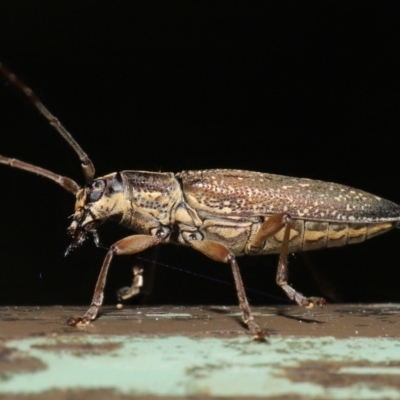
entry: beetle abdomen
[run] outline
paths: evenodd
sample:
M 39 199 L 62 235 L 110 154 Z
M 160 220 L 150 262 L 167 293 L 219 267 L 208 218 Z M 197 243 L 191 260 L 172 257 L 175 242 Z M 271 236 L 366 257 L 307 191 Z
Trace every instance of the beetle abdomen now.
M 312 221 L 294 220 L 291 228 L 289 244 L 289 252 L 293 252 L 315 250 L 323 248 L 338 247 L 344 246 L 350 244 L 359 243 L 397 227 L 397 222 L 366 223 L 368 224 L 324 222 Z M 283 229 L 266 241 L 262 254 L 277 253 L 281 252 L 284 233 Z

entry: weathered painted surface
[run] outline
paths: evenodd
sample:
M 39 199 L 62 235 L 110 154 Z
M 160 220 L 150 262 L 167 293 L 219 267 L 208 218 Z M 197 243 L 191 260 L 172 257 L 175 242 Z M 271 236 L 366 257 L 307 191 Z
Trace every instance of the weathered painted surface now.
M 105 336 L 93 335 L 89 337 L 78 337 L 62 336 L 55 338 L 35 338 L 10 341 L 7 345 L 7 349 L 16 349 L 9 353 L 31 360 L 38 360 L 41 366 L 35 369 L 7 374 L 3 369 L 3 376 L 8 377 L 0 383 L 0 392 L 5 393 L 26 394 L 46 392 L 51 390 L 100 389 L 112 389 L 123 394 L 170 396 L 209 395 L 214 396 L 280 396 L 290 394 L 319 398 L 343 399 L 347 398 L 368 399 L 379 398 L 384 393 L 385 398 L 399 398 L 400 388 L 400 339 L 349 338 L 340 340 L 330 337 L 314 338 L 275 337 L 267 344 L 256 343 L 244 337 L 231 339 L 203 338 L 192 338 L 181 336 L 157 337 Z
M 71 328 L 62 323 L 65 315 L 78 310 L 59 308 L 0 308 L 0 327 L 3 339 L 0 349 L 0 398 L 13 396 L 46 394 L 46 399 L 61 398 L 59 393 L 93 393 L 99 390 L 109 391 L 109 397 L 135 395 L 146 396 L 209 396 L 238 397 L 242 396 L 323 399 L 400 399 L 400 307 L 394 305 L 361 307 L 340 305 L 327 307 L 312 313 L 297 307 L 264 308 L 255 310 L 261 319 L 276 332 L 266 343 L 255 342 L 240 329 L 234 314 L 226 307 L 217 313 L 211 309 L 191 308 L 147 308 L 112 311 L 84 330 Z M 353 335 L 343 334 L 339 327 L 346 326 Z M 151 326 L 153 334 L 145 329 L 145 325 Z M 287 334 L 288 325 L 292 332 L 291 336 Z M 303 336 L 307 329 L 311 335 Z M 112 332 L 116 327 L 120 332 Z

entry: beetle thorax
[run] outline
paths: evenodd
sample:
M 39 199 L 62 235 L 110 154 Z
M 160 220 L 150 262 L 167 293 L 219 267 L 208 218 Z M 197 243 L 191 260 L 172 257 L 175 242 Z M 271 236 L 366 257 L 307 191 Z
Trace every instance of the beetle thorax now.
M 138 171 L 126 171 L 121 172 L 126 188 L 126 198 L 130 203 L 130 207 L 125 209 L 121 223 L 139 233 L 145 233 L 150 234 L 152 229 L 161 225 L 170 226 L 174 223 L 174 211 L 179 203 L 182 201 L 182 192 L 179 183 L 172 173 L 154 173 Z

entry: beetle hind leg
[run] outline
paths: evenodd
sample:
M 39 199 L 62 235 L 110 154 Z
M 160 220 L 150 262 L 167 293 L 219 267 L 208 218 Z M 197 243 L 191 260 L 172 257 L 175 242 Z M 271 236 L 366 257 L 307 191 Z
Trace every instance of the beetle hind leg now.
M 288 297 L 299 305 L 307 308 L 311 308 L 316 305 L 320 306 L 326 303 L 325 299 L 316 297 L 306 297 L 297 291 L 292 287 L 288 283 L 288 261 L 287 261 L 290 236 L 290 232 L 292 224 L 292 221 L 290 217 L 286 217 L 286 222 L 283 241 L 282 248 L 279 259 L 277 272 L 276 279 L 277 284 L 283 289 Z
M 287 261 L 290 238 L 290 233 L 292 225 L 292 220 L 289 214 L 285 213 L 282 213 L 271 216 L 263 223 L 250 244 L 249 248 L 252 253 L 255 254 L 261 249 L 266 240 L 276 234 L 282 229 L 284 229 L 284 233 L 276 277 L 276 282 L 284 291 L 288 297 L 299 305 L 304 307 L 311 308 L 316 305 L 322 305 L 326 303 L 325 299 L 316 297 L 306 297 L 297 291 L 288 284 L 288 263 Z

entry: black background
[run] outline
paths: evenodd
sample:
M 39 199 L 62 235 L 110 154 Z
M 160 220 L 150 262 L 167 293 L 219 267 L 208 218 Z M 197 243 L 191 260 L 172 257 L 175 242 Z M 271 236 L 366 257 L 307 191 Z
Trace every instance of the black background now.
M 107 1 L 2 1 L 0 6 L 0 59 L 24 80 L 63 123 L 92 158 L 99 176 L 123 169 L 178 172 L 185 169 L 238 168 L 340 182 L 400 202 L 399 119 L 400 68 L 399 51 L 399 2 L 338 2 L 229 1 L 225 2 Z M 63 254 L 69 242 L 66 232 L 75 199 L 50 181 L 2 166 L 0 170 L 1 191 L 0 264 L 0 304 L 88 304 L 105 252 L 88 242 L 65 259 Z M 399 301 L 400 233 L 392 232 L 360 245 L 290 256 L 291 281 L 297 289 L 311 295 L 323 294 L 337 301 Z M 82 183 L 79 162 L 72 151 L 23 96 L 0 79 L 0 154 L 16 157 L 70 177 Z M 157 252 L 148 252 L 143 256 L 182 270 L 156 265 L 153 293 L 146 301 L 155 304 L 237 304 L 234 287 L 208 279 L 220 279 L 230 284 L 232 280 L 229 266 L 211 261 L 187 248 L 163 245 Z M 287 302 L 275 284 L 276 256 L 239 258 L 245 285 L 262 293 L 248 292 L 252 304 Z M 114 259 L 106 292 L 106 301 L 114 303 L 116 289 L 130 282 L 133 256 Z M 110 224 L 100 230 L 103 243 L 108 245 L 127 234 L 123 228 Z M 187 271 L 207 276 L 190 275 Z

